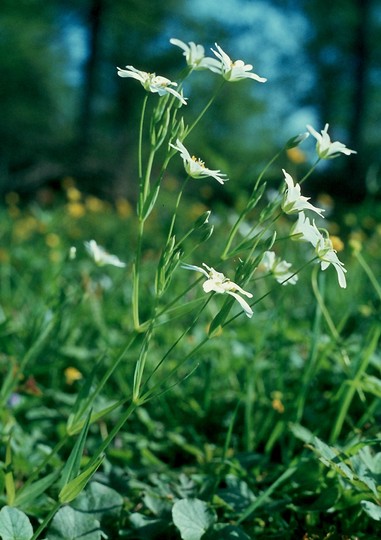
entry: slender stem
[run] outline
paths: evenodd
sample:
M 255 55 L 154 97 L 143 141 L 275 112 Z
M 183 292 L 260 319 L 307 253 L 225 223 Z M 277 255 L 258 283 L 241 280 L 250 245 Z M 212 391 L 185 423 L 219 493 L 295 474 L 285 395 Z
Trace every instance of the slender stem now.
M 40 534 L 47 526 L 56 513 L 60 508 L 62 506 L 60 502 L 56 502 L 56 503 L 42 522 L 36 531 L 33 535 L 30 540 L 36 540 L 39 536 Z
M 216 90 L 210 99 L 190 127 L 186 130 L 185 135 L 183 138 L 184 141 L 186 136 L 187 137 L 200 121 L 204 115 L 210 107 L 214 101 L 224 85 L 225 81 L 226 80 L 223 80 L 219 87 Z
M 177 198 L 172 218 L 167 238 L 167 240 L 166 244 L 168 244 L 173 233 L 175 223 L 177 216 L 177 214 L 181 199 L 185 189 L 190 177 L 189 178 L 189 174 L 183 183 L 183 184 Z
M 310 176 L 317 166 L 321 160 L 321 159 L 319 156 L 316 161 L 310 169 L 299 182 L 299 186 L 300 185 Z
M 138 156 L 138 170 L 140 182 L 142 179 L 142 145 L 143 131 L 145 112 L 149 94 L 147 93 L 143 101 L 141 116 L 140 120 L 139 135 Z
M 354 251 L 354 254 L 363 269 L 367 275 L 375 290 L 380 299 L 381 299 L 381 288 L 374 274 L 369 266 L 359 251 Z
M 143 235 L 144 229 L 144 221 L 140 219 L 139 223 L 137 248 L 135 261 L 133 267 L 133 280 L 132 303 L 132 308 L 133 322 L 135 330 L 140 331 L 139 312 L 139 288 L 140 266 L 141 262 L 142 242 Z
M 212 297 L 210 295 L 198 312 L 189 327 L 184 330 L 177 339 L 171 346 L 155 367 L 154 369 L 145 382 L 146 387 L 152 377 L 157 371 L 169 355 L 175 348 L 184 337 L 190 332 L 197 322 L 201 314 L 208 304 Z M 146 393 L 141 399 L 145 401 L 151 397 L 156 388 L 160 386 L 173 375 L 173 373 L 179 369 L 184 363 L 210 339 L 208 334 L 194 349 L 183 358 L 183 360 L 172 369 L 169 374 L 164 380 L 157 384 Z
M 335 443 L 340 434 L 353 398 L 360 385 L 360 381 L 368 366 L 379 339 L 381 331 L 381 328 L 376 326 L 372 330 L 372 334 L 367 341 L 369 344 L 366 350 L 362 354 L 362 358 L 355 377 L 350 381 L 345 381 L 344 385 L 349 385 L 349 388 L 346 393 L 340 408 L 339 413 L 333 426 L 329 440 L 330 444 Z
M 300 391 L 296 403 L 296 422 L 300 422 L 302 418 L 306 400 L 312 379 L 317 367 L 316 362 L 318 349 L 320 330 L 321 332 L 321 318 L 322 314 L 321 305 L 317 300 L 315 308 L 315 314 L 313 326 L 312 339 L 311 347 L 304 371 L 300 388 Z M 318 269 L 317 265 L 313 272 L 312 278 L 315 282 Z M 324 290 L 325 281 L 323 275 L 320 282 L 323 292 Z M 324 358 L 322 354 L 320 358 Z
M 151 148 L 151 150 L 148 159 L 146 171 L 144 180 L 143 191 L 143 208 L 148 196 L 150 192 L 150 180 L 155 153 L 156 152 L 155 148 Z
M 278 158 L 283 152 L 285 148 L 283 147 L 278 153 L 274 155 L 272 159 L 268 162 L 258 177 L 255 185 L 252 192 L 251 197 L 253 196 L 255 192 L 258 188 L 261 181 L 264 175 L 268 169 Z
M 142 345 L 139 357 L 135 367 L 133 381 L 133 402 L 138 402 L 140 394 L 140 390 L 145 367 L 148 353 L 149 346 L 153 333 L 154 317 L 151 321 L 150 326 L 148 330 L 145 335 L 144 341 Z
M 139 334 L 135 332 L 131 337 L 129 341 L 123 350 L 116 359 L 115 361 L 111 362 L 111 364 L 103 376 L 98 384 L 95 389 L 84 402 L 78 413 L 74 416 L 79 419 L 88 411 L 95 399 L 99 394 L 111 376 L 125 357 L 125 355 L 137 338 Z
M 249 199 L 249 203 L 246 207 L 241 213 L 231 230 L 224 250 L 221 256 L 223 260 L 227 258 L 232 243 L 241 223 L 251 209 L 250 205 L 250 201 L 255 194 L 264 175 L 268 169 L 276 160 L 281 155 L 285 148 L 283 148 L 276 154 L 272 158 L 266 165 L 258 176 L 250 197 Z
M 46 466 L 53 457 L 58 454 L 61 449 L 66 443 L 69 440 L 70 436 L 66 433 L 62 438 L 55 446 L 51 451 L 44 459 L 40 465 L 29 475 L 22 487 L 18 490 L 17 495 L 21 493 L 38 477 L 40 473 Z
M 122 413 L 121 413 L 118 421 L 110 432 L 108 436 L 103 440 L 101 444 L 97 449 L 95 453 L 88 464 L 88 467 L 91 467 L 97 460 L 102 453 L 108 448 L 112 441 L 122 428 L 128 419 L 131 415 L 141 403 L 140 401 L 135 402 L 131 401 L 131 402 L 127 409 Z

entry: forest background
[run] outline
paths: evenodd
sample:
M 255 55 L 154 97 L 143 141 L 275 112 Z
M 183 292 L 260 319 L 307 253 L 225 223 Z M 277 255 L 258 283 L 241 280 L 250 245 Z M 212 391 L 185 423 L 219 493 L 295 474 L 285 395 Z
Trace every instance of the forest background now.
M 140 85 L 127 84 L 116 75 L 116 66 L 133 65 L 142 70 L 153 71 L 171 78 L 182 68 L 182 60 L 177 49 L 169 44 L 170 37 L 204 44 L 207 51 L 216 41 L 227 51 L 254 63 L 254 70 L 269 79 L 267 85 L 254 85 L 249 93 L 245 84 L 226 90 L 208 114 L 206 128 L 192 144 L 207 161 L 218 152 L 218 167 L 241 179 L 239 184 L 230 182 L 224 196 L 234 198 L 239 188 L 245 189 L 245 177 L 261 169 L 269 154 L 276 152 L 289 137 L 305 130 L 306 122 L 321 130 L 326 122 L 330 123 L 333 140 L 342 140 L 359 154 L 352 160 L 334 160 L 328 168 L 321 167 L 310 190 L 323 191 L 353 202 L 379 194 L 381 79 L 380 57 L 381 41 L 381 3 L 377 0 L 339 0 L 335 2 L 295 0 L 228 0 L 221 3 L 214 0 L 169 0 L 162 2 L 146 0 L 2 0 L 0 10 L 0 192 L 18 191 L 22 197 L 36 196 L 44 203 L 49 203 L 64 176 L 74 177 L 80 188 L 104 197 L 134 196 L 136 189 L 136 130 L 142 97 Z M 201 75 L 189 107 L 199 110 L 216 81 Z M 243 170 L 241 163 L 252 163 L 253 171 Z M 234 127 L 239 121 L 239 137 L 234 137 Z M 303 155 L 294 155 L 295 161 L 303 161 Z

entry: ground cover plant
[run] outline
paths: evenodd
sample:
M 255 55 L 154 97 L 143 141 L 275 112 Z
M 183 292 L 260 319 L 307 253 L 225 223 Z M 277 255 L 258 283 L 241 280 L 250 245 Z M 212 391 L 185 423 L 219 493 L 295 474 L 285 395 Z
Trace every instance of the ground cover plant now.
M 251 181 L 251 191 L 238 198 L 234 209 L 228 210 L 217 203 L 211 209 L 194 194 L 201 183 L 212 182 L 223 191 L 229 172 L 209 167 L 191 151 L 205 115 L 226 84 L 263 84 L 267 81 L 241 60 L 233 61 L 217 43 L 207 57 L 203 46 L 174 39 L 170 42 L 184 54 L 186 67 L 176 82 L 131 66 L 117 69 L 125 84 L 142 84 L 142 111 L 139 129 L 138 192 L 136 208 L 123 197 L 111 203 L 80 192 L 73 178 L 62 179 L 65 201 L 48 208 L 37 202 L 22 206 L 16 193 L 9 193 L 1 217 L 0 283 L 1 395 L 0 537 L 4 540 L 123 538 L 127 539 L 376 538 L 381 519 L 380 494 L 381 458 L 379 421 L 381 392 L 379 343 L 381 290 L 378 281 L 380 227 L 364 227 L 351 215 L 345 216 L 347 248 L 344 252 L 329 213 L 327 199 L 315 202 L 302 195 L 304 183 L 322 163 L 335 158 L 350 158 L 354 151 L 330 137 L 328 124 L 320 131 L 311 126 L 288 141 Z M 187 93 L 195 70 L 216 78 L 216 92 L 194 119 L 187 116 Z M 289 174 L 284 155 L 313 141 L 315 156 L 307 172 Z M 270 190 L 266 183 L 270 172 L 278 183 Z M 185 172 L 173 173 L 181 162 Z

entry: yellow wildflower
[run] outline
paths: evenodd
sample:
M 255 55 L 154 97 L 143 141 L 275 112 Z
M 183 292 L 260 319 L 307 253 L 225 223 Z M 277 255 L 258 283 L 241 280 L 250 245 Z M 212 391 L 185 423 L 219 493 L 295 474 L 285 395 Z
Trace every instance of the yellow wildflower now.
M 302 151 L 297 147 L 292 147 L 294 148 L 287 149 L 287 155 L 290 161 L 291 161 L 296 164 L 300 164 L 305 162 L 306 160 L 306 156 L 303 151 Z
M 117 212 L 120 217 L 124 219 L 129 217 L 132 215 L 133 211 L 132 205 L 130 203 L 127 199 L 121 197 L 116 200 L 115 204 Z
M 85 204 L 87 209 L 91 211 L 91 212 L 98 213 L 102 212 L 105 208 L 105 203 L 100 199 L 94 196 L 87 196 L 85 200 Z
M 81 200 L 81 193 L 77 188 L 73 187 L 69 187 L 67 190 L 67 197 L 69 201 L 73 202 L 77 202 Z
M 65 377 L 66 381 L 66 384 L 71 385 L 76 381 L 82 379 L 83 377 L 81 373 L 77 368 L 71 366 L 67 368 L 66 368 L 64 372 Z
M 45 242 L 48 247 L 53 248 L 57 247 L 60 243 L 60 238 L 57 234 L 53 233 L 49 233 L 45 238 Z
M 338 252 L 343 251 L 344 247 L 344 243 L 343 242 L 339 237 L 334 235 L 330 235 L 330 237 L 332 244 L 333 249 L 337 251 Z
M 82 203 L 78 202 L 70 202 L 67 206 L 67 210 L 70 216 L 76 218 L 80 218 L 84 216 L 86 212 L 86 208 L 85 207 Z

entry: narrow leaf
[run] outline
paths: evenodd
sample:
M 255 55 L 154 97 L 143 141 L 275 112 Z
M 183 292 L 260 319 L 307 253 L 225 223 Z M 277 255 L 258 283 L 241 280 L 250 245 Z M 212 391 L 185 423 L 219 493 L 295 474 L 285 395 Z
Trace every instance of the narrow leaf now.
M 62 477 L 60 483 L 60 485 L 64 486 L 73 478 L 77 475 L 80 468 L 80 464 L 88 431 L 90 421 L 91 411 L 90 411 L 87 417 L 86 421 L 78 438 L 73 448 L 62 472 Z
M 80 494 L 103 461 L 103 456 L 101 456 L 89 467 L 85 471 L 65 485 L 62 489 L 59 494 L 59 500 L 62 504 L 66 504 L 70 502 L 76 498 Z

